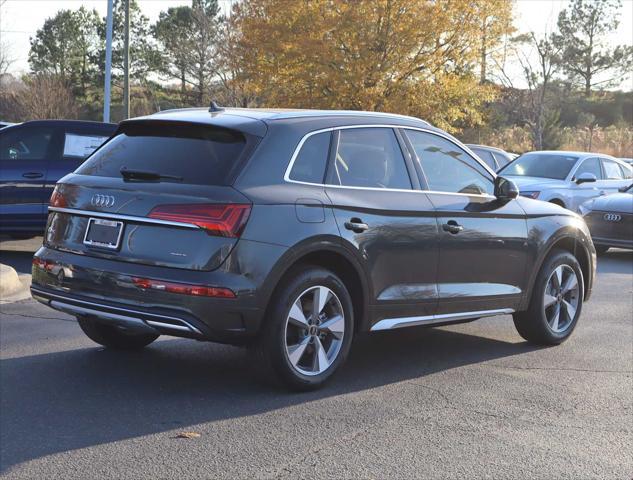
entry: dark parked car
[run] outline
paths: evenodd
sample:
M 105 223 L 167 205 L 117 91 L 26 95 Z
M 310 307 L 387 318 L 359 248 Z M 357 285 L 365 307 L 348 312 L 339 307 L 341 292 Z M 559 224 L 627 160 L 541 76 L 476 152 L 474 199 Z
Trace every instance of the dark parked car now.
M 27 122 L 0 129 L 0 232 L 16 236 L 32 236 L 42 234 L 45 228 L 47 215 L 46 208 L 55 184 L 60 178 L 76 169 L 84 159 L 114 133 L 116 124 L 65 120 L 44 120 Z
M 595 198 L 581 205 L 579 209 L 591 231 L 592 238 L 598 253 L 605 253 L 610 247 L 633 249 L 633 183 L 618 193 Z
M 403 116 L 359 112 L 214 109 L 173 111 L 122 122 L 116 134 L 73 173 L 60 180 L 53 195 L 44 245 L 34 256 L 32 294 L 38 301 L 76 316 L 83 331 L 97 343 L 114 348 L 142 348 L 163 334 L 252 346 L 258 354 L 255 359 L 295 389 L 315 388 L 329 378 L 345 360 L 355 333 L 422 325 L 441 325 L 512 313 L 517 330 L 527 341 L 556 345 L 569 337 L 591 292 L 596 256 L 587 227 L 579 216 L 555 205 L 519 197 L 517 189 L 471 155 L 453 137 L 423 121 Z
M 489 146 L 472 144 L 467 144 L 471 151 L 477 155 L 482 160 L 493 170 L 497 171 L 512 161 L 517 155 L 506 152 L 499 148 Z

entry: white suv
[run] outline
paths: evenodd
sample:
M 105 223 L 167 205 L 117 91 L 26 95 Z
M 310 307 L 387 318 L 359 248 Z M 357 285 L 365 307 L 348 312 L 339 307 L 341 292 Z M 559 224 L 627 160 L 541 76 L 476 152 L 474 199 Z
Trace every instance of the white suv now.
M 522 196 L 554 203 L 577 212 L 580 204 L 594 197 L 618 192 L 619 188 L 630 185 L 633 174 L 633 168 L 622 161 L 607 155 L 583 152 L 555 151 L 535 151 L 522 155 L 500 170 L 499 174 L 515 182 L 519 187 Z

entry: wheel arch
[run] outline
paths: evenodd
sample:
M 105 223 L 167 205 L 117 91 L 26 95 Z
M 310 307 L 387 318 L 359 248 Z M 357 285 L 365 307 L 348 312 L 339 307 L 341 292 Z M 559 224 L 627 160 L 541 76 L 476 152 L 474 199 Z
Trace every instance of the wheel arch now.
M 328 269 L 336 274 L 344 283 L 350 294 L 354 311 L 355 332 L 368 330 L 369 302 L 371 289 L 360 261 L 355 258 L 354 254 L 342 245 L 339 238 L 332 238 L 324 237 L 317 240 L 305 241 L 291 248 L 277 263 L 265 282 L 266 287 L 263 293 L 263 303 L 265 312 L 267 313 L 272 297 L 288 274 L 299 265 L 312 265 Z
M 595 263 L 595 253 L 592 254 L 593 248 L 590 248 L 587 239 L 583 236 L 578 236 L 578 230 L 571 230 L 571 228 L 567 228 L 558 232 L 547 244 L 542 250 L 540 255 L 535 263 L 538 267 L 533 269 L 530 277 L 528 293 L 525 298 L 524 310 L 526 308 L 531 298 L 535 281 L 545 261 L 552 252 L 557 249 L 566 251 L 572 254 L 577 260 L 580 265 L 583 277 L 584 297 L 585 301 L 589 299 L 593 282 L 594 269 Z
M 565 201 L 560 198 L 556 197 L 554 197 L 547 200 L 550 203 L 560 206 L 567 209 Z

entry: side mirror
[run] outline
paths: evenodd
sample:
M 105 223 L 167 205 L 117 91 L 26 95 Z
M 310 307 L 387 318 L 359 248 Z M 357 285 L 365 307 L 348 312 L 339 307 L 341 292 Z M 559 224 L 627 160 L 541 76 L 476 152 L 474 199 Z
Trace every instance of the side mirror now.
M 582 173 L 575 179 L 575 183 L 579 185 L 583 183 L 588 183 L 595 182 L 597 181 L 597 177 L 593 174 L 588 172 L 583 172 L 585 173 Z
M 518 197 L 520 192 L 518 186 L 512 181 L 500 176 L 496 176 L 494 183 L 494 194 L 498 199 L 502 199 L 507 200 L 514 199 Z

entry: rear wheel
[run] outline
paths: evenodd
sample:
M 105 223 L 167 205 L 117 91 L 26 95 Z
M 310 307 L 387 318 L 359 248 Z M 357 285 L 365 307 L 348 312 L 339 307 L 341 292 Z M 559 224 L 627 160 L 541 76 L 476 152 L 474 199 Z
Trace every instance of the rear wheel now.
M 581 268 L 574 256 L 565 251 L 555 251 L 546 259 L 537 277 L 528 310 L 514 314 L 514 322 L 518 332 L 524 339 L 532 343 L 550 345 L 560 344 L 570 336 L 576 325 L 582 310 L 584 291 Z
M 86 317 L 77 317 L 78 322 L 82 330 L 90 339 L 99 344 L 109 348 L 121 350 L 133 350 L 140 349 L 148 345 L 160 336 L 156 334 L 133 333 L 125 332 L 112 325 L 107 325 Z
M 293 271 L 272 299 L 267 319 L 263 326 L 263 331 L 256 348 L 261 360 L 275 377 L 291 388 L 299 390 L 308 390 L 317 388 L 324 384 L 344 362 L 350 349 L 353 332 L 353 310 L 350 296 L 344 284 L 333 272 L 317 267 L 305 267 Z

